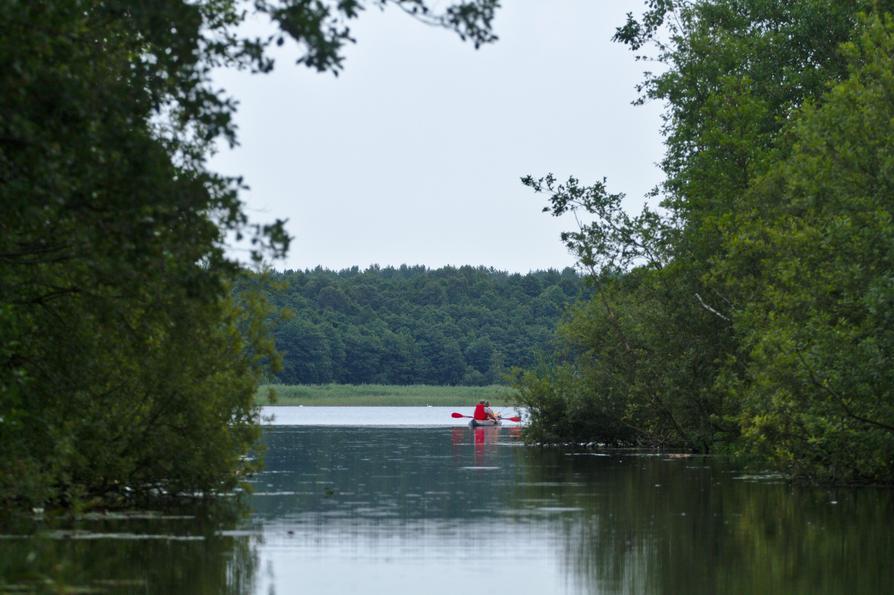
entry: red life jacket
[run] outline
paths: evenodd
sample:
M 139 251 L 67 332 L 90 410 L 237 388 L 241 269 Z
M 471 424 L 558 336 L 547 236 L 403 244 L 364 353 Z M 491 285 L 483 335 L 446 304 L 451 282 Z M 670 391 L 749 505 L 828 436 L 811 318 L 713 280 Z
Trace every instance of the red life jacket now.
M 485 412 L 485 405 L 481 403 L 476 405 L 473 416 L 473 419 L 481 421 L 488 419 L 488 418 Z

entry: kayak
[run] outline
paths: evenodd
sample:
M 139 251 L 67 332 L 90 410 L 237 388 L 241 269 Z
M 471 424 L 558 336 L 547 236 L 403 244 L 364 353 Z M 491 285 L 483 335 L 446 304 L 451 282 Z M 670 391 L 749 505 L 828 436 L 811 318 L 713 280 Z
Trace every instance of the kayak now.
M 501 422 L 498 420 L 478 420 L 472 419 L 469 425 L 474 428 L 477 427 L 482 427 L 499 426 Z

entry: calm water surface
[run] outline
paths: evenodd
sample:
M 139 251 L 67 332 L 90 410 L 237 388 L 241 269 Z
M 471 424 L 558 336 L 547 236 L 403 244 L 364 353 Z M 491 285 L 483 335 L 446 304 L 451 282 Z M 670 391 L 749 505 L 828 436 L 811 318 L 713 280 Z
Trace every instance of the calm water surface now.
M 0 537 L 0 592 L 24 586 L 41 592 L 60 582 L 94 592 L 135 593 L 433 593 L 454 593 L 480 589 L 487 593 L 538 594 L 634 593 L 886 593 L 894 590 L 894 507 L 891 490 L 837 490 L 794 488 L 770 479 L 743 475 L 720 459 L 663 454 L 527 448 L 520 443 L 518 427 L 469 429 L 456 420 L 425 422 L 434 412 L 402 408 L 405 419 L 423 419 L 417 428 L 388 423 L 386 411 L 364 412 L 336 407 L 337 420 L 318 420 L 319 411 L 287 412 L 272 424 L 311 423 L 320 425 L 270 425 L 265 431 L 267 469 L 254 480 L 254 490 L 241 514 L 236 497 L 213 506 L 128 516 L 93 515 L 63 526 L 30 520 Z
M 270 425 L 377 427 L 459 427 L 468 425 L 469 419 L 451 417 L 452 412 L 470 416 L 474 410 L 451 407 L 377 407 L 269 406 L 263 408 L 264 423 Z M 507 417 L 525 414 L 513 408 L 496 409 L 496 411 Z M 519 425 L 505 420 L 506 427 Z

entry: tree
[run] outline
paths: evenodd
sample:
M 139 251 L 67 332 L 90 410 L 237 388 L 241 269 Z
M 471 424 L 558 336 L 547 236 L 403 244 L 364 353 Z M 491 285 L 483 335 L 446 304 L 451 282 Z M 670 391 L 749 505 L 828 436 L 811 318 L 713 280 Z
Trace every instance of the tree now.
M 727 387 L 744 401 L 741 421 L 749 450 L 775 462 L 791 475 L 838 482 L 894 481 L 894 376 L 888 363 L 894 355 L 894 255 L 889 248 L 894 244 L 894 154 L 890 140 L 894 135 L 894 23 L 890 17 L 865 19 L 861 35 L 846 47 L 850 76 L 829 90 L 819 104 L 807 103 L 793 119 L 784 145 L 786 154 L 753 186 L 726 237 L 729 255 L 716 272 L 734 296 L 747 296 L 734 318 L 749 360 L 743 379 Z
M 263 368 L 277 359 L 264 328 L 265 315 L 256 291 L 240 291 L 236 300 L 229 297 L 241 267 L 224 254 L 228 235 L 249 239 L 253 262 L 283 254 L 289 245 L 282 221 L 265 224 L 249 222 L 240 199 L 241 180 L 214 175 L 204 165 L 217 138 L 235 143 L 234 102 L 210 84 L 210 71 L 219 65 L 265 72 L 274 66 L 265 50 L 289 35 L 300 47 L 299 64 L 336 74 L 343 67 L 342 46 L 351 40 L 348 24 L 366 7 L 393 5 L 423 21 L 452 29 L 477 45 L 495 40 L 490 28 L 497 0 L 460 1 L 435 14 L 422 0 L 258 1 L 251 9 L 276 21 L 282 33 L 267 39 L 242 38 L 238 30 L 247 15 L 241 4 L 220 0 L 135 3 L 122 0 L 13 0 L 0 7 L 0 346 L 0 501 L 73 503 L 85 495 L 98 496 L 162 487 L 172 492 L 228 489 L 254 466 L 245 455 L 258 437 L 254 390 Z
M 889 34 L 892 2 L 809 0 L 704 0 L 692 2 L 649 1 L 645 14 L 619 28 L 615 39 L 638 51 L 651 46 L 665 69 L 645 79 L 642 99 L 666 100 L 664 182 L 654 193 L 662 208 L 631 216 L 620 208 L 622 195 L 609 192 L 605 180 L 585 187 L 575 177 L 560 185 L 553 176 L 524 178 L 525 185 L 549 195 L 546 210 L 557 216 L 574 210 L 582 225 L 561 237 L 589 272 L 596 289 L 591 303 L 576 310 L 560 332 L 564 343 L 552 366 L 523 375 L 520 386 L 534 413 L 534 433 L 566 439 L 595 439 L 600 432 L 617 437 L 620 423 L 635 430 L 627 439 L 684 445 L 702 450 L 724 448 L 754 454 L 794 476 L 831 481 L 892 481 L 890 378 L 879 370 L 888 354 L 888 321 L 884 314 L 892 265 L 881 246 L 889 245 L 888 156 L 891 62 Z M 565 417 L 590 411 L 601 424 L 581 427 Z
M 316 325 L 298 317 L 276 327 L 274 333 L 277 349 L 281 352 L 283 359 L 283 367 L 279 375 L 284 382 L 298 384 L 318 384 L 332 382 L 333 373 L 329 342 L 325 333 Z
M 534 354 L 550 349 L 556 325 L 566 307 L 583 291 L 581 278 L 571 269 L 564 275 L 536 271 L 516 278 L 503 272 L 473 267 L 432 269 L 408 266 L 400 272 L 396 269 L 286 271 L 270 274 L 274 289 L 267 294 L 274 305 L 296 312 L 299 320 L 272 322 L 278 349 L 283 353 L 284 369 L 277 379 L 287 383 L 322 382 L 351 378 L 351 382 L 482 384 L 502 382 L 503 367 L 531 365 L 535 360 Z M 379 364 L 363 367 L 363 372 L 343 356 L 348 336 L 371 336 L 381 343 L 376 349 Z M 307 322 L 319 328 L 331 353 L 327 357 L 318 346 L 323 340 L 301 330 Z M 533 298 L 522 290 L 526 277 L 534 277 L 542 291 Z M 445 286 L 448 299 L 428 303 L 432 290 L 443 296 Z M 313 370 L 332 370 L 331 377 L 324 379 Z M 459 348 L 459 355 L 448 345 L 451 341 Z M 335 355 L 341 344 L 341 360 Z
M 472 340 L 465 349 L 465 361 L 476 370 L 486 376 L 490 371 L 491 361 L 494 350 L 493 342 L 486 336 Z
M 381 364 L 383 373 L 386 374 L 385 382 L 400 385 L 412 384 L 417 377 L 415 366 L 421 354 L 412 336 L 406 332 L 395 333 L 385 329 L 382 339 L 384 347 Z

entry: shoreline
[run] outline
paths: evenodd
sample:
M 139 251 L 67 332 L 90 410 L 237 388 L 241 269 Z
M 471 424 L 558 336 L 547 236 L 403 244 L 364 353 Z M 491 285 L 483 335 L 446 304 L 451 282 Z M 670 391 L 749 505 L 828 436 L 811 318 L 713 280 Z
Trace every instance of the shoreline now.
M 473 406 L 480 400 L 489 400 L 494 407 L 512 407 L 517 405 L 516 392 L 511 387 L 504 385 L 472 386 L 402 385 L 353 385 L 337 384 L 315 385 L 280 385 L 269 384 L 259 386 L 256 394 L 255 403 L 260 406 L 345 406 L 432 406 L 465 407 Z M 273 389 L 275 398 L 271 400 L 268 393 Z

